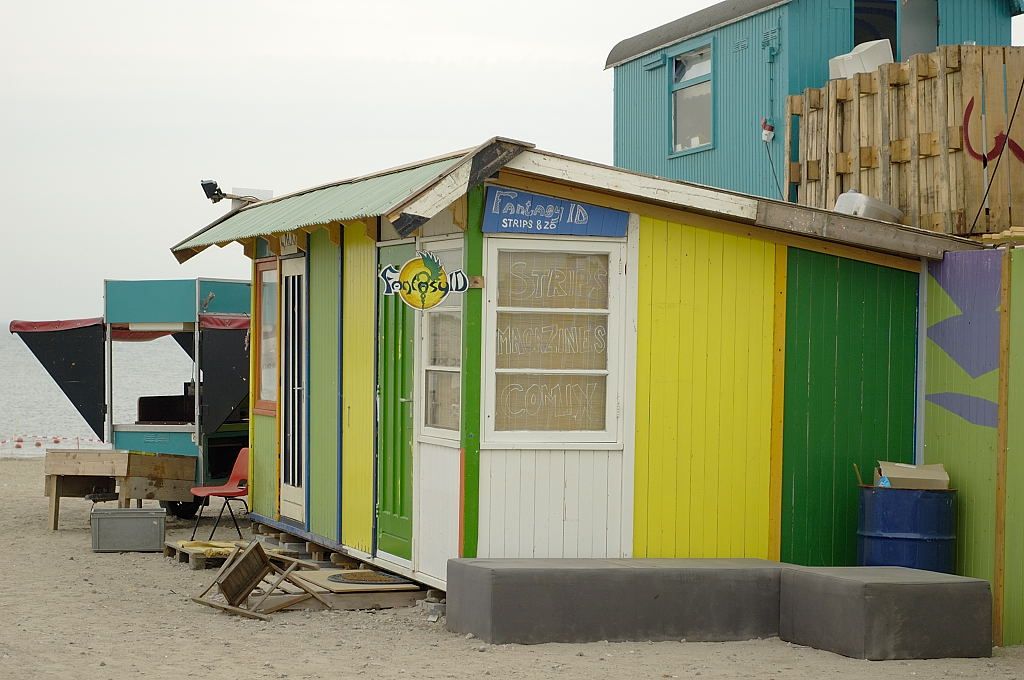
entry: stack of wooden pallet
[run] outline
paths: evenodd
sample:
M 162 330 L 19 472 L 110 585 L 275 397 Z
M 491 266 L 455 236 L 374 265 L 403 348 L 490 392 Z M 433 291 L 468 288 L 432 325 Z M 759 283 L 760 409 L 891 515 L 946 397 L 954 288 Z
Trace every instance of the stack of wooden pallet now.
M 989 234 L 984 234 L 982 240 L 986 243 L 990 243 L 996 245 L 1005 245 L 1020 246 L 1024 245 L 1024 227 L 1012 227 L 999 233 Z
M 877 71 L 828 82 L 823 88 L 812 88 L 788 100 L 785 133 L 790 162 L 786 168 L 786 183 L 796 187 L 798 203 L 830 210 L 841 193 L 852 190 L 869 195 L 903 211 L 905 224 L 947 233 L 974 236 L 999 233 L 1024 223 L 1024 105 L 1014 118 L 1013 114 L 1024 77 L 1024 47 L 941 46 L 935 53 L 914 55 L 906 63 L 882 65 Z M 793 118 L 799 121 L 797 134 L 793 134 Z

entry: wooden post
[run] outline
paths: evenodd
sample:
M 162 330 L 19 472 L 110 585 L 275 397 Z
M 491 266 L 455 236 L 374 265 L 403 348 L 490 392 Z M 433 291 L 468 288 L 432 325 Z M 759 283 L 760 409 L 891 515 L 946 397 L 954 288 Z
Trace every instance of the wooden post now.
M 798 149 L 798 154 L 801 169 L 797 194 L 797 203 L 804 205 L 809 205 L 807 181 L 806 164 L 803 162 L 806 158 L 809 150 L 808 133 L 808 129 L 810 124 L 810 113 L 805 97 L 802 104 L 802 114 L 798 124 L 799 125 L 797 137 Z
M 827 89 L 827 133 L 823 144 L 825 151 L 823 158 L 827 163 L 825 174 L 826 187 L 824 208 L 829 209 L 833 208 L 839 192 L 841 180 L 837 171 L 837 155 L 840 147 L 839 132 L 841 123 L 838 102 L 838 81 L 829 81 Z
M 982 47 L 964 44 L 961 48 L 962 95 L 964 107 L 973 107 L 973 113 L 963 132 L 965 138 L 971 140 L 976 148 L 977 153 L 987 153 L 986 140 L 982 123 L 982 73 Z M 965 208 L 965 229 L 969 234 L 976 220 L 975 232 L 980 233 L 987 232 L 988 219 L 983 210 L 983 198 L 986 186 L 986 175 L 983 161 L 969 155 L 964 156 Z
M 1009 163 L 1009 203 L 1010 207 L 1009 226 L 1024 226 L 1024 163 L 1008 154 L 1004 161 Z M 1012 115 L 1024 78 L 1024 50 L 1010 47 L 1005 49 L 1007 109 Z M 1024 101 L 1021 101 L 1008 133 L 1010 140 L 1024 140 Z
M 862 145 L 861 134 L 861 117 L 860 113 L 861 77 L 855 76 L 850 79 L 849 90 L 851 99 L 850 112 L 851 118 L 849 148 L 852 161 L 852 175 L 849 186 L 849 190 L 861 192 L 861 174 L 860 151 Z
M 793 110 L 802 104 L 802 99 L 797 96 L 789 96 L 787 100 L 786 112 L 784 118 L 784 147 L 785 151 L 784 178 L 783 186 L 784 196 L 781 198 L 789 203 L 792 189 L 793 179 L 793 170 L 792 127 L 794 118 L 800 115 Z
M 950 145 L 947 96 L 948 78 L 947 73 L 948 57 L 945 49 L 940 49 L 938 53 L 938 71 L 937 75 L 935 105 L 938 109 L 936 121 L 939 127 L 938 133 L 939 137 L 940 166 L 937 180 L 937 208 L 942 220 L 942 232 L 949 234 L 953 233 L 953 228 L 951 212 L 951 177 L 953 170 L 950 164 L 949 153 Z
M 130 508 L 130 499 L 128 495 L 128 486 L 125 477 L 119 477 L 117 482 L 118 492 L 118 508 Z
M 985 148 L 1001 154 L 1002 158 L 990 161 L 988 167 L 988 182 L 991 186 L 988 197 L 989 217 L 988 232 L 993 233 L 1007 229 L 1011 226 L 1009 216 L 1009 168 L 1013 162 L 1007 149 L 998 143 L 998 135 L 1004 134 L 1007 128 L 1008 114 L 1006 107 L 1006 82 L 1003 75 L 1004 61 L 1004 47 L 983 47 L 983 72 L 985 107 Z
M 884 65 L 878 69 L 877 119 L 879 160 L 879 200 L 886 203 L 892 204 L 891 186 L 891 174 L 890 117 L 889 107 L 890 99 L 889 70 Z
M 61 486 L 61 475 L 53 475 L 47 475 L 45 479 L 46 485 L 46 492 L 49 498 L 48 521 L 50 530 L 55 531 L 58 529 Z
M 910 59 L 909 70 L 909 80 L 905 90 L 906 120 L 906 132 L 910 142 L 909 159 L 909 165 L 906 174 L 906 186 L 901 188 L 901 193 L 905 193 L 909 207 L 909 213 L 906 217 L 911 226 L 921 227 L 921 190 L 920 177 L 919 100 L 919 80 L 918 75 L 919 59 Z

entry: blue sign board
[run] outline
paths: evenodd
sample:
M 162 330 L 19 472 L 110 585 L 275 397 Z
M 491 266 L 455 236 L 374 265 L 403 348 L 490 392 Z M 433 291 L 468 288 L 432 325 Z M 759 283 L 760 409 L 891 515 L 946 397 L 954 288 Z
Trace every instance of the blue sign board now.
M 546 196 L 520 190 L 490 185 L 487 190 L 482 231 L 486 233 L 506 233 L 540 235 L 566 235 L 612 237 L 626 237 L 629 213 L 623 211 Z

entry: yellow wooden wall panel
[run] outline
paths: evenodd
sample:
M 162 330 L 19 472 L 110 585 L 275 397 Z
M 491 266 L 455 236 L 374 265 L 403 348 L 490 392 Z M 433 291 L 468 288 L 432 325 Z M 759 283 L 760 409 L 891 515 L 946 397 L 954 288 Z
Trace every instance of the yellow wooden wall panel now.
M 636 454 L 634 533 L 634 554 L 638 557 L 769 557 L 773 360 L 775 313 L 775 244 L 745 236 L 643 217 L 640 223 Z
M 375 360 L 376 244 L 367 235 L 365 226 L 360 222 L 344 226 L 343 262 L 342 329 L 342 543 L 367 553 L 372 550 L 375 380 Z
M 647 509 L 649 502 L 647 495 L 650 476 L 650 469 L 647 459 L 636 457 L 634 463 L 634 545 L 646 545 L 648 541 L 647 529 L 648 525 Z M 636 450 L 647 450 L 651 445 L 650 435 L 651 405 L 649 401 L 635 403 L 636 421 L 635 446 Z M 653 278 L 653 264 L 654 248 L 646 248 L 637 253 L 639 290 L 650 290 Z M 652 322 L 652 311 L 649 298 L 646 305 L 640 304 L 637 311 L 637 327 L 649 327 Z M 652 364 L 650 353 L 637 353 L 637 375 L 649 376 Z

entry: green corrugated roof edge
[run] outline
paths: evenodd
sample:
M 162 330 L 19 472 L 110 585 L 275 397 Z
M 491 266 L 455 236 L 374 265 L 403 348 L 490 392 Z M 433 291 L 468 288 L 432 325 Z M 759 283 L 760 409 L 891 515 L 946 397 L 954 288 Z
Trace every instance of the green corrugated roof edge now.
M 474 150 L 464 150 L 458 152 L 377 173 L 320 186 L 252 204 L 228 213 L 171 248 L 175 252 L 200 249 L 237 240 L 286 232 L 303 227 L 381 216 L 428 183 L 439 178 Z

